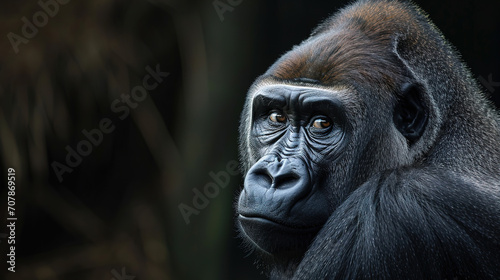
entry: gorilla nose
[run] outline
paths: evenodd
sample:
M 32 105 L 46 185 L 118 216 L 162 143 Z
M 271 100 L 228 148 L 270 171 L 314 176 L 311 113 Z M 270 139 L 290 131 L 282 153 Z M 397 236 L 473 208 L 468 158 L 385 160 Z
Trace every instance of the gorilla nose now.
M 246 178 L 247 184 L 256 186 L 268 189 L 273 188 L 277 190 L 275 191 L 295 188 L 297 192 L 306 191 L 310 184 L 309 175 L 307 171 L 307 168 L 301 160 L 297 159 L 285 159 L 281 160 L 273 159 L 269 159 L 265 160 L 262 160 L 252 167 L 249 171 Z
M 300 174 L 294 171 L 290 163 L 278 162 L 272 162 L 265 164 L 265 163 L 251 171 L 249 175 L 253 176 L 253 180 L 261 186 L 268 188 L 282 189 L 291 188 L 300 181 Z

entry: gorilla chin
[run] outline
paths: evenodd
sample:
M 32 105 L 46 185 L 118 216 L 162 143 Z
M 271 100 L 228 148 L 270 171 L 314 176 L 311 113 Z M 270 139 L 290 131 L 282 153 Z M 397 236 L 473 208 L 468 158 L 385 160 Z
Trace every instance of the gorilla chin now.
M 240 214 L 238 218 L 239 226 L 243 235 L 249 239 L 262 253 L 274 256 L 285 255 L 289 256 L 296 255 L 302 255 L 306 250 L 308 246 L 324 224 L 320 225 L 308 227 L 294 227 L 277 223 L 265 218 L 259 217 L 253 217 L 245 216 Z M 267 234 L 262 234 L 264 232 Z

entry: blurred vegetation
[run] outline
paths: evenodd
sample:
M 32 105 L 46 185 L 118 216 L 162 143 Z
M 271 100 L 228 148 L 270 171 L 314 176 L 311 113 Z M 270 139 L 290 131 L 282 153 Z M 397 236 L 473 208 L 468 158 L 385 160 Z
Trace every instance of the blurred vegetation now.
M 190 199 L 192 187 L 207 181 L 207 176 L 187 176 L 202 173 L 202 168 L 219 168 L 218 163 L 207 163 L 209 147 L 215 143 L 208 130 L 208 96 L 206 56 L 200 18 L 196 8 L 181 1 L 75 1 L 59 6 L 59 11 L 26 43 L 19 44 L 17 55 L 8 40 L 2 40 L 0 62 L 0 79 L 1 89 L 0 122 L 2 166 L 17 169 L 17 272 L 6 274 L 6 279 L 111 279 L 113 270 L 121 272 L 123 266 L 127 274 L 142 279 L 196 279 L 196 271 L 206 273 L 207 279 L 217 279 L 222 268 L 221 261 L 225 259 L 224 241 L 231 233 L 227 231 L 231 218 L 231 191 L 225 192 L 226 200 L 217 210 L 208 210 L 206 216 L 218 210 L 226 217 L 213 218 L 221 226 L 209 228 L 205 223 L 209 217 L 187 227 L 176 208 L 180 202 Z M 76 150 L 79 142 L 86 139 L 81 130 L 94 130 L 104 118 L 110 118 L 116 128 L 111 134 L 104 134 L 102 142 L 70 172 L 64 174 L 60 183 L 51 165 L 55 161 L 65 164 L 68 146 Z M 141 85 L 146 66 L 155 67 L 171 74 L 122 120 L 111 108 L 111 104 L 123 94 L 129 94 L 134 86 Z M 33 2 L 2 4 L 2 19 L 1 34 L 12 32 L 22 36 L 20 17 L 26 16 L 29 20 L 42 8 Z M 223 162 L 236 154 L 234 148 L 215 160 Z M 214 257 L 212 253 L 220 251 L 221 256 Z
M 0 274 L 6 280 L 29 279 L 112 279 L 114 270 L 121 274 L 123 268 L 137 279 L 264 279 L 253 264 L 254 257 L 241 248 L 234 225 L 233 201 L 241 183 L 241 176 L 231 176 L 229 185 L 221 190 L 199 214 L 190 216 L 190 223 L 186 224 L 178 208 L 180 203 L 193 206 L 193 188 L 202 191 L 204 186 L 215 180 L 208 174 L 226 170 L 229 162 L 237 159 L 237 127 L 245 93 L 252 81 L 281 54 L 305 38 L 316 24 L 348 1 L 319 1 L 314 5 L 309 1 L 244 1 L 221 19 L 215 10 L 212 1 L 153 0 L 74 0 L 59 6 L 58 12 L 25 43 L 19 44 L 17 54 L 6 36 L 11 32 L 22 35 L 23 17 L 31 21 L 41 8 L 36 1 L 7 2 L 0 4 L 0 69 L 0 138 L 1 178 L 5 178 L 7 167 L 16 168 L 16 273 L 6 273 L 7 264 L 2 262 Z M 499 23 L 468 6 L 453 5 L 454 9 L 472 11 L 462 21 L 464 26 L 481 22 L 481 36 L 475 37 L 474 33 L 460 34 L 461 26 L 447 25 L 449 9 L 442 17 L 428 9 L 443 10 L 443 6 L 423 6 L 470 63 L 474 73 L 487 77 L 491 72 L 494 80 L 500 80 L 500 58 L 494 51 L 500 46 Z M 56 161 L 66 165 L 67 147 L 74 149 L 86 137 L 81 131 L 96 129 L 104 118 L 109 118 L 115 127 L 114 131 L 103 135 L 103 141 L 59 182 L 51 164 Z M 148 65 L 155 70 L 156 66 L 170 74 L 123 119 L 112 108 L 113 102 L 142 83 Z M 8 244 L 0 239 L 0 259 L 4 260 Z M 0 203 L 0 220 L 6 221 L 6 204 Z M 2 187 L 0 201 L 6 201 L 6 193 Z M 484 6 L 481 11 L 495 11 L 491 6 Z M 498 102 L 498 89 L 490 96 Z

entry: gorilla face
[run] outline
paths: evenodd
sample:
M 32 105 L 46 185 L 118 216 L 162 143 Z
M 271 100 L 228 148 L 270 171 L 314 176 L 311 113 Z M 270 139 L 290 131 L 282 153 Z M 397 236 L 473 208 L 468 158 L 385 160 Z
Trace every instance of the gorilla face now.
M 289 253 L 296 250 L 300 251 L 304 249 L 330 216 L 333 208 L 328 191 L 324 185 L 327 172 L 341 157 L 349 138 L 344 107 L 339 96 L 342 92 L 301 85 L 267 85 L 261 87 L 254 93 L 251 108 L 251 124 L 249 142 L 252 154 L 257 160 L 247 173 L 244 184 L 244 188 L 239 198 L 238 209 L 238 219 L 244 234 L 261 250 L 270 254 Z

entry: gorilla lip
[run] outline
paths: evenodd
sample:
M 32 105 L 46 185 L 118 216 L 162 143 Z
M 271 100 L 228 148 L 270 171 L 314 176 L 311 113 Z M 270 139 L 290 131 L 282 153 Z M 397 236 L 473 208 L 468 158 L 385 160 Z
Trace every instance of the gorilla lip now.
M 285 224 L 274 221 L 273 220 L 263 216 L 254 215 L 249 215 L 239 214 L 238 218 L 240 219 L 244 219 L 250 221 L 261 222 L 265 222 L 276 225 L 278 227 L 292 231 L 297 230 L 299 231 L 310 230 L 318 229 L 322 227 L 324 223 L 319 224 L 315 225 L 303 225 L 305 226 L 297 225 Z
M 241 230 L 242 234 L 246 235 L 251 242 L 262 251 L 272 255 L 279 252 L 293 251 L 302 248 L 306 248 L 319 230 L 321 229 L 322 225 L 307 227 L 299 227 L 284 225 L 270 220 L 266 218 L 254 216 L 255 217 L 250 217 L 239 214 L 238 217 L 238 224 Z M 264 232 L 267 234 L 262 234 Z

